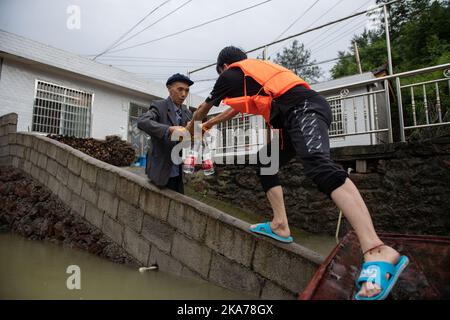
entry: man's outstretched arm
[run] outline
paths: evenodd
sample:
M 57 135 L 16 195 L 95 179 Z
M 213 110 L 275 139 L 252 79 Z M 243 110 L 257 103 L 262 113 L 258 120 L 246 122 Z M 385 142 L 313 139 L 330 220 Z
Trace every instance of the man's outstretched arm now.
M 214 126 L 220 123 L 225 122 L 235 117 L 239 112 L 231 108 L 229 108 L 218 115 L 214 117 L 203 123 L 202 127 L 206 130 L 208 130 Z M 194 113 L 192 121 L 188 123 L 186 129 L 193 134 L 194 126 L 195 121 L 200 121 L 206 117 L 208 113 L 212 106 L 210 103 L 204 102 Z
M 193 135 L 194 133 L 194 123 L 198 121 L 202 121 L 207 115 L 213 105 L 212 103 L 204 102 L 196 109 L 196 110 L 193 115 L 192 119 L 185 128 Z
M 225 122 L 235 117 L 239 112 L 231 108 L 229 108 L 215 117 L 212 118 L 204 123 L 203 126 L 206 130 L 208 130 L 214 126 L 220 123 Z

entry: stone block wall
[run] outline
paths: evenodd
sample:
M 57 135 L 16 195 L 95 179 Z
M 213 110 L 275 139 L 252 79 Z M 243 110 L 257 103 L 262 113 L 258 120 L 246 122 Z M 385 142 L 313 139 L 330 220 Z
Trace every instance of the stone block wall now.
M 248 231 L 249 224 L 235 218 L 195 200 L 168 190 L 160 190 L 143 178 L 124 170 L 102 162 L 59 142 L 40 135 L 16 131 L 14 125 L 17 121 L 17 115 L 9 114 L 0 118 L 1 127 L 0 136 L 3 166 L 11 165 L 29 174 L 35 179 L 45 185 L 75 212 L 97 228 L 145 266 L 157 264 L 160 270 L 178 275 L 206 280 L 229 289 L 239 290 L 259 298 L 276 299 L 293 299 L 304 289 L 324 259 L 315 252 L 295 244 L 286 245 L 254 235 Z
M 10 155 L 10 140 L 12 143 L 14 138 L 17 130 L 17 123 L 18 119 L 17 114 L 12 113 L 4 116 L 0 117 L 0 166 L 8 166 L 12 165 L 12 159 Z
M 346 171 L 349 167 L 355 169 L 349 176 L 358 188 L 370 211 L 377 231 L 390 233 L 436 235 L 449 236 L 450 230 L 450 137 L 441 137 L 430 140 L 384 145 L 338 148 L 332 150 L 332 158 L 343 166 Z M 312 233 L 334 235 L 339 217 L 339 210 L 327 196 L 319 192 L 312 181 L 304 176 L 301 160 L 294 160 L 280 170 L 279 177 L 284 190 L 286 209 L 290 223 L 294 226 Z M 215 175 L 206 178 L 200 173 L 189 182 L 191 187 L 208 195 L 269 218 L 272 212 L 256 173 L 257 167 L 239 165 L 217 166 Z M 345 219 L 340 234 L 343 235 L 352 228 Z M 358 166 L 359 172 L 355 171 Z

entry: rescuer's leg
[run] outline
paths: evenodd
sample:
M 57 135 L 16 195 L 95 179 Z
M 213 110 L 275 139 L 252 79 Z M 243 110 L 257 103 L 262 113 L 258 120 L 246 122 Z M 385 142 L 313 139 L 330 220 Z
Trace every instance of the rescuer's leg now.
M 281 237 L 286 238 L 290 237 L 290 232 L 284 201 L 283 190 L 277 174 L 269 175 L 260 174 L 262 173 L 259 167 L 257 171 L 263 189 L 271 206 L 273 213 L 273 218 L 270 224 L 271 231 Z M 278 149 L 279 157 L 280 167 L 286 164 L 295 156 L 295 152 L 288 138 L 285 134 L 285 132 L 281 132 L 283 141 L 283 148 Z M 269 144 L 261 150 L 260 153 L 269 154 L 267 150 L 271 150 L 271 144 Z M 252 225 L 251 228 L 253 230 L 259 226 L 257 225 Z
M 330 157 L 330 149 L 328 131 L 331 121 L 331 111 L 327 112 L 326 106 L 316 106 L 306 103 L 305 105 L 293 109 L 288 117 L 288 132 L 293 145 L 303 162 L 306 176 L 312 179 L 317 185 L 319 190 L 329 196 L 341 210 L 356 232 L 364 255 L 365 262 L 387 262 L 394 265 L 398 262 L 400 255 L 393 248 L 383 245 L 376 232 L 369 212 L 357 188 L 349 178 L 347 172 L 341 167 L 332 161 Z M 381 280 L 374 284 L 370 281 L 361 281 L 361 289 L 357 297 L 376 297 L 384 288 L 380 288 Z M 389 280 L 389 272 L 382 273 L 380 268 L 378 272 Z M 398 270 L 389 265 L 385 270 Z M 323 109 L 322 113 L 314 112 Z M 385 283 L 386 287 L 393 283 Z M 382 266 L 388 266 L 381 263 Z

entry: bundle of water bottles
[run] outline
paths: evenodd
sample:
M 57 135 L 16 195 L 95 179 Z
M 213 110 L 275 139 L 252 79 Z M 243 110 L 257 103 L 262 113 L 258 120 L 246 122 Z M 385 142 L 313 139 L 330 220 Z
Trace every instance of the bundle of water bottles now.
M 214 163 L 212 157 L 212 153 L 209 147 L 210 143 L 211 135 L 207 132 L 205 132 L 202 137 L 202 139 L 195 139 L 193 145 L 190 150 L 183 163 L 183 172 L 187 174 L 194 174 L 196 165 L 200 155 L 202 160 L 201 165 L 202 172 L 205 176 L 209 176 L 215 174 Z

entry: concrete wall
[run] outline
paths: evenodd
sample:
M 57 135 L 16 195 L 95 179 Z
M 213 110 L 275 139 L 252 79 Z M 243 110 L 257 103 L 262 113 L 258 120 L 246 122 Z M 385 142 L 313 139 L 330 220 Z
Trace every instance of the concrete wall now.
M 109 87 L 99 82 L 47 66 L 37 64 L 33 65 L 4 57 L 1 73 L 0 84 L 0 98 L 1 103 L 0 110 L 1 114 L 13 112 L 19 114 L 18 131 L 27 131 L 32 128 L 32 120 L 36 80 L 40 80 L 71 88 L 88 92 L 94 94 L 92 110 L 91 134 L 93 138 L 103 139 L 108 135 L 121 135 L 126 141 L 128 137 L 129 102 L 133 102 L 144 105 L 149 105 L 151 100 L 156 97 L 114 87 Z
M 450 136 L 423 141 L 367 146 L 338 148 L 331 151 L 331 157 L 346 169 L 353 168 L 350 178 L 358 188 L 372 216 L 375 227 L 379 232 L 449 236 L 450 232 Z M 339 214 L 339 210 L 327 196 L 319 192 L 313 181 L 305 177 L 302 162 L 294 159 L 280 170 L 279 176 L 284 192 L 286 210 L 290 224 L 294 226 L 312 233 L 334 235 L 336 230 Z M 267 218 L 273 214 L 256 172 L 256 166 L 227 165 L 216 167 L 216 174 L 205 178 L 200 174 L 190 181 L 191 187 L 202 190 L 210 196 L 263 216 Z M 341 228 L 341 236 L 352 228 L 344 218 Z
M 158 264 L 160 270 L 178 275 L 203 279 L 224 287 L 245 292 L 259 298 L 292 299 L 305 288 L 319 265 L 323 262 L 323 257 L 297 244 L 284 245 L 271 240 L 253 235 L 248 230 L 249 224 L 239 220 L 195 200 L 168 190 L 160 190 L 143 178 L 90 157 L 68 146 L 48 138 L 24 132 L 15 133 L 16 113 L 0 117 L 0 143 L 2 155 L 0 163 L 21 169 L 46 186 L 74 211 L 99 229 L 144 265 Z

